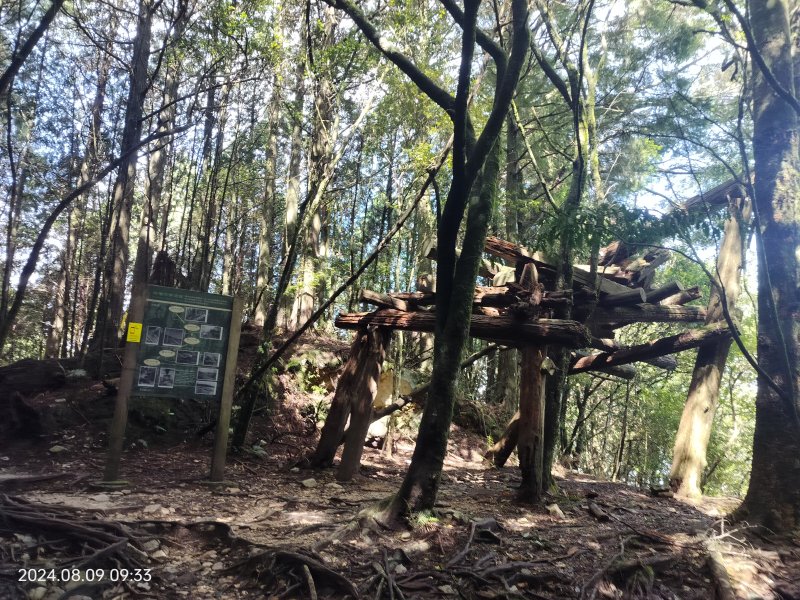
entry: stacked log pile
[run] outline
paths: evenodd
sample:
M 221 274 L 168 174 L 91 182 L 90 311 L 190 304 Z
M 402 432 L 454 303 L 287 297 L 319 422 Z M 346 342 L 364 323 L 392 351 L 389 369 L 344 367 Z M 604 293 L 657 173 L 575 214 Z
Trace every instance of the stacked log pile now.
M 726 328 L 703 328 L 628 348 L 621 347 L 613 340 L 615 330 L 633 323 L 683 323 L 702 322 L 706 316 L 705 308 L 685 305 L 700 296 L 698 288 L 685 289 L 678 281 L 656 288 L 652 287 L 655 269 L 667 259 L 662 250 L 649 250 L 639 257 L 631 257 L 627 248 L 617 242 L 606 248 L 596 275 L 592 276 L 587 266 L 575 265 L 573 290 L 555 290 L 556 268 L 537 254 L 530 255 L 523 247 L 489 236 L 484 250 L 493 260 L 484 260 L 480 275 L 490 280 L 491 285 L 478 286 L 475 290 L 470 328 L 470 336 L 508 346 L 518 347 L 554 345 L 574 349 L 572 373 L 598 370 L 629 378 L 632 371 L 618 368 L 640 360 L 668 369 L 675 367 L 674 353 L 712 342 L 729 334 Z M 338 327 L 346 329 L 364 329 L 370 326 L 432 333 L 435 328 L 435 292 L 411 292 L 383 293 L 362 289 L 360 300 L 377 308 L 371 312 L 339 314 L 335 322 Z M 572 306 L 572 320 L 553 318 L 559 307 Z M 537 285 L 531 288 L 525 278 L 536 280 Z M 436 258 L 434 247 L 426 255 Z

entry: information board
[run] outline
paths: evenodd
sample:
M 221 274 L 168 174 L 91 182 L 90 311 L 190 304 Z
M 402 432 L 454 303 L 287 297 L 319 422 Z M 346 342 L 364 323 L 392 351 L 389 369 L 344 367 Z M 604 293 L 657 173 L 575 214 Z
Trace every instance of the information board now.
M 172 397 L 217 400 L 221 398 L 232 316 L 233 297 L 157 286 L 148 286 L 143 322 L 141 326 L 140 343 L 132 392 L 138 396 Z

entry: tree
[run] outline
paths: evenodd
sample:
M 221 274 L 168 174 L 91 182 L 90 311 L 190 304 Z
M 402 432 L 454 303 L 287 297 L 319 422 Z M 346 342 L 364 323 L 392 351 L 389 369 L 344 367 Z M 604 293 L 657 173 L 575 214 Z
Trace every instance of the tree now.
M 758 230 L 758 365 L 761 371 L 758 384 L 752 470 L 748 491 L 736 517 L 768 527 L 775 532 L 790 532 L 800 528 L 800 422 L 798 416 L 798 390 L 800 386 L 800 207 L 800 144 L 788 2 L 777 0 L 752 0 L 750 4 L 749 50 L 754 63 L 753 100 L 754 209 L 755 225 Z

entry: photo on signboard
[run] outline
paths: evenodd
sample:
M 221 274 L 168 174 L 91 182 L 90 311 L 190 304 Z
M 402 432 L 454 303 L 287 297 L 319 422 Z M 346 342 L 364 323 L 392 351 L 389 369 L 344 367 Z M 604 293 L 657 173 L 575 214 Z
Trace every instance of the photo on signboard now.
M 197 381 L 216 381 L 218 377 L 218 369 L 212 368 L 201 368 L 203 367 L 197 369 Z
M 186 307 L 185 312 L 185 320 L 187 321 L 204 323 L 207 322 L 208 315 L 208 311 L 207 309 L 192 307 Z
M 220 366 L 221 357 L 221 353 L 214 353 L 204 352 L 202 356 L 202 365 L 206 367 L 215 367 L 215 368 Z
M 146 330 L 145 339 L 145 344 L 150 345 L 158 345 L 160 341 L 161 333 L 161 327 L 157 326 L 148 326 Z
M 176 369 L 171 367 L 161 367 L 159 371 L 158 382 L 158 388 L 173 388 L 175 383 Z
M 139 370 L 138 383 L 138 387 L 154 387 L 156 381 L 157 367 L 147 366 L 141 366 Z
M 163 343 L 164 346 L 181 346 L 183 343 L 184 330 L 176 328 L 165 328 L 164 332 Z
M 217 382 L 208 381 L 197 381 L 195 385 L 195 393 L 199 395 L 216 395 Z
M 176 363 L 184 365 L 198 365 L 199 352 L 196 351 L 180 350 L 176 354 Z
M 223 327 L 214 325 L 202 325 L 200 331 L 200 339 L 217 340 L 221 340 L 223 332 Z

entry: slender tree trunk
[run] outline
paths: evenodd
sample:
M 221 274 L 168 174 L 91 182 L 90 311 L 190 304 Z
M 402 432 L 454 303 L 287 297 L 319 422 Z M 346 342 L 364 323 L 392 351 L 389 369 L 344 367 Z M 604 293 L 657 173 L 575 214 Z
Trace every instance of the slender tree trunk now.
M 676 437 L 669 485 L 680 495 L 690 497 L 700 497 L 703 472 L 707 464 L 706 455 L 714 418 L 719 400 L 720 384 L 731 343 L 730 339 L 701 346 L 698 351 L 687 398 Z M 727 309 L 732 315 L 740 290 L 740 275 L 745 248 L 746 230 L 750 215 L 749 201 L 732 201 L 729 207 L 729 217 L 725 223 L 724 234 L 717 261 L 716 281 L 712 285 L 705 325 L 724 321 L 723 306 L 721 296 L 723 289 L 726 296 Z
M 751 523 L 765 526 L 776 532 L 786 533 L 800 529 L 800 428 L 798 424 L 798 390 L 800 386 L 800 317 L 798 313 L 800 281 L 800 179 L 798 172 L 798 116 L 765 79 L 757 68 L 753 91 L 755 182 L 754 213 L 760 231 L 758 309 L 758 365 L 781 391 L 780 395 L 760 377 L 758 383 L 752 469 L 747 495 L 737 515 Z M 788 3 L 784 0 L 752 0 L 750 4 L 752 29 L 758 51 L 777 82 L 792 94 L 796 90 L 793 72 Z
M 119 169 L 113 192 L 114 217 L 112 223 L 109 255 L 105 268 L 106 293 L 100 304 L 105 315 L 104 331 L 101 337 L 103 345 L 116 347 L 119 342 L 119 329 L 122 321 L 129 256 L 129 241 L 138 152 L 130 152 Z M 139 145 L 142 129 L 143 104 L 148 87 L 148 60 L 150 52 L 152 17 L 152 0 L 140 0 L 136 36 L 134 41 L 131 61 L 132 65 L 121 147 L 122 154 Z
M 265 322 L 271 297 L 269 290 L 272 278 L 274 231 L 276 200 L 276 186 L 278 143 L 278 129 L 281 118 L 281 91 L 277 74 L 273 79 L 273 85 L 268 115 L 269 133 L 266 151 L 265 168 L 265 189 L 260 214 L 260 218 L 256 291 L 256 301 L 254 321 L 258 325 L 263 326 Z
M 513 115 L 509 114 L 506 119 L 506 162 L 505 185 L 505 238 L 509 241 L 514 243 L 518 242 L 518 228 L 517 207 L 522 198 L 523 193 L 522 184 L 522 175 L 519 160 L 521 154 L 519 134 Z M 516 348 L 499 353 L 497 377 L 497 399 L 501 401 L 506 414 L 513 414 L 517 409 L 519 404 L 520 382 L 520 352 Z
M 295 242 L 299 225 L 300 177 L 304 146 L 302 131 L 306 87 L 305 82 L 305 45 L 302 45 L 296 74 L 295 95 L 290 116 L 292 125 L 288 174 L 286 186 L 284 238 L 283 256 L 285 264 L 287 259 L 294 251 L 292 247 Z M 285 290 L 276 289 L 274 302 L 280 304 L 280 315 L 277 320 L 283 329 L 290 330 L 292 300 L 285 295 Z M 270 328 L 265 325 L 265 336 Z

